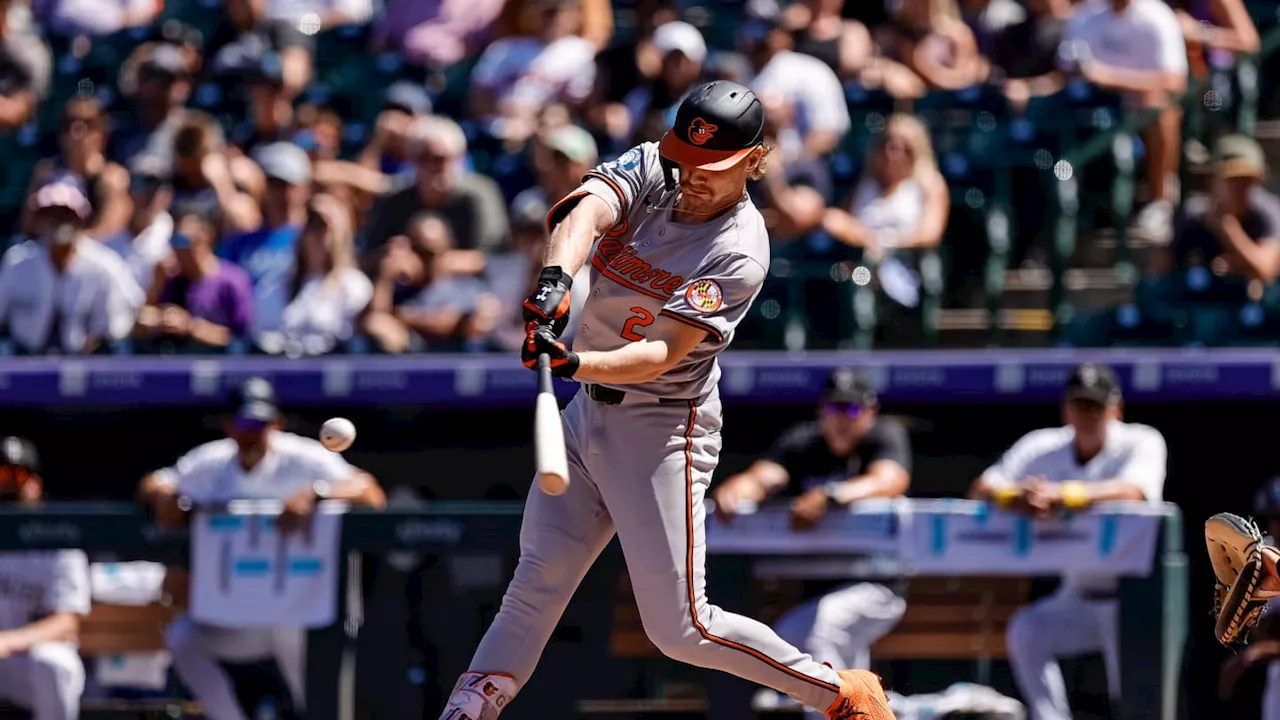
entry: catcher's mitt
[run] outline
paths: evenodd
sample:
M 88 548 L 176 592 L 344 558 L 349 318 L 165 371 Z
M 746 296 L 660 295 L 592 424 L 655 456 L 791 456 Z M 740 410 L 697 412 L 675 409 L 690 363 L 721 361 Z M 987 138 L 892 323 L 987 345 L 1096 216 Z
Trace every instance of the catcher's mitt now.
M 1262 548 L 1264 539 L 1257 525 L 1243 518 L 1229 513 L 1220 513 L 1206 521 L 1205 534 L 1209 556 L 1217 579 L 1215 594 L 1216 636 L 1223 645 L 1229 646 L 1246 641 L 1248 634 L 1257 623 L 1274 592 L 1261 592 L 1260 587 L 1263 574 Z

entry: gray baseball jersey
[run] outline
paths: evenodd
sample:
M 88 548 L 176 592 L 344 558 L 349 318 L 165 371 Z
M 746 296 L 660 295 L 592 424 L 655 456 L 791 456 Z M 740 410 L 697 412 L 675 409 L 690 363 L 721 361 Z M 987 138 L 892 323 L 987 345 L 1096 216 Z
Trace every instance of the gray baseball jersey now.
M 721 374 L 715 357 L 726 348 L 763 284 L 769 264 L 768 234 L 761 215 L 747 196 L 723 215 L 706 223 L 682 224 L 671 219 L 676 192 L 666 191 L 657 143 L 645 143 L 590 171 L 581 186 L 552 209 L 551 222 L 587 193 L 601 198 L 616 213 L 617 225 L 598 242 L 591 258 L 591 291 L 583 307 L 573 345 L 575 350 L 609 351 L 645 337 L 646 329 L 660 315 L 705 330 L 708 337 L 670 371 L 653 382 L 619 389 L 667 398 L 705 397 L 715 386 Z
M 0 630 L 15 630 L 54 612 L 69 612 L 85 616 L 90 610 L 90 589 L 87 558 L 81 550 L 60 550 L 56 551 L 33 551 L 0 553 Z
M 609 351 L 641 340 L 659 314 L 706 331 L 706 339 L 671 370 L 653 382 L 619 387 L 627 393 L 622 403 L 608 404 L 579 393 L 561 415 L 571 483 L 560 497 L 532 491 L 526 501 L 520 541 L 521 558 L 500 610 L 481 642 L 469 668 L 440 718 L 492 720 L 532 673 L 575 587 L 616 531 L 647 635 L 666 655 L 702 667 L 722 670 L 787 694 L 812 708 L 829 708 L 842 686 L 836 672 L 784 641 L 765 625 L 713 606 L 705 596 L 705 495 L 720 456 L 722 415 L 716 356 L 726 347 L 764 282 L 769 259 L 768 236 L 760 215 L 747 197 L 721 216 L 699 224 L 677 224 L 671 218 L 676 192 L 665 189 L 657 144 L 644 144 L 591 171 L 580 187 L 551 209 L 549 224 L 559 223 L 576 201 L 589 194 L 600 198 L 614 210 L 617 223 L 597 244 L 591 259 L 591 286 L 573 344 L 575 350 Z M 486 679 L 493 693 L 470 690 Z

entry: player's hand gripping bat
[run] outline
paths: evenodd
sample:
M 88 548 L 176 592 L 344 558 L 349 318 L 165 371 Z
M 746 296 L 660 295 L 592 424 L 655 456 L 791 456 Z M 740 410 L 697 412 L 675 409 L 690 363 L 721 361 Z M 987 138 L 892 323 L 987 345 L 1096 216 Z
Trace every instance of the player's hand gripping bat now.
M 548 495 L 559 495 L 565 492 L 570 483 L 564 437 L 559 408 L 553 389 L 550 357 L 546 352 L 537 355 L 539 386 L 536 402 L 534 431 L 535 457 L 539 488 Z

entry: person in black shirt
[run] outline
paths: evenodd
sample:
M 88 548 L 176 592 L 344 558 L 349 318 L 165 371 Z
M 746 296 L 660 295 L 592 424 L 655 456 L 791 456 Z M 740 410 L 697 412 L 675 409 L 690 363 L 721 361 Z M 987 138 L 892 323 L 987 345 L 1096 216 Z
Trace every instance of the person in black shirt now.
M 726 479 L 713 493 L 717 515 L 730 523 L 734 514 L 777 493 L 791 498 L 791 528 L 801 531 L 815 527 L 831 509 L 871 498 L 895 498 L 905 494 L 910 484 L 911 450 L 908 436 L 903 426 L 880 417 L 877 396 L 869 380 L 852 370 L 845 368 L 835 370 L 826 383 L 817 421 L 801 423 L 783 434 L 766 456 L 756 461 L 743 472 Z M 837 667 L 868 668 L 871 645 L 895 626 L 906 609 L 901 590 L 873 582 L 858 582 L 836 588 L 791 610 L 779 620 L 774 630 L 818 661 Z

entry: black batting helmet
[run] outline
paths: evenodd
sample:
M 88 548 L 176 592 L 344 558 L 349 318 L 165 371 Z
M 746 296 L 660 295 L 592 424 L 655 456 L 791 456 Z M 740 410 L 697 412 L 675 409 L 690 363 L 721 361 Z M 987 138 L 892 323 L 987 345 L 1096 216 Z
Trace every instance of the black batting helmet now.
M 735 82 L 721 80 L 706 83 L 693 89 L 679 105 L 673 126 L 661 139 L 659 147 L 662 158 L 678 164 L 713 171 L 727 170 L 740 162 L 756 147 L 762 144 L 764 137 L 764 108 L 752 90 Z

